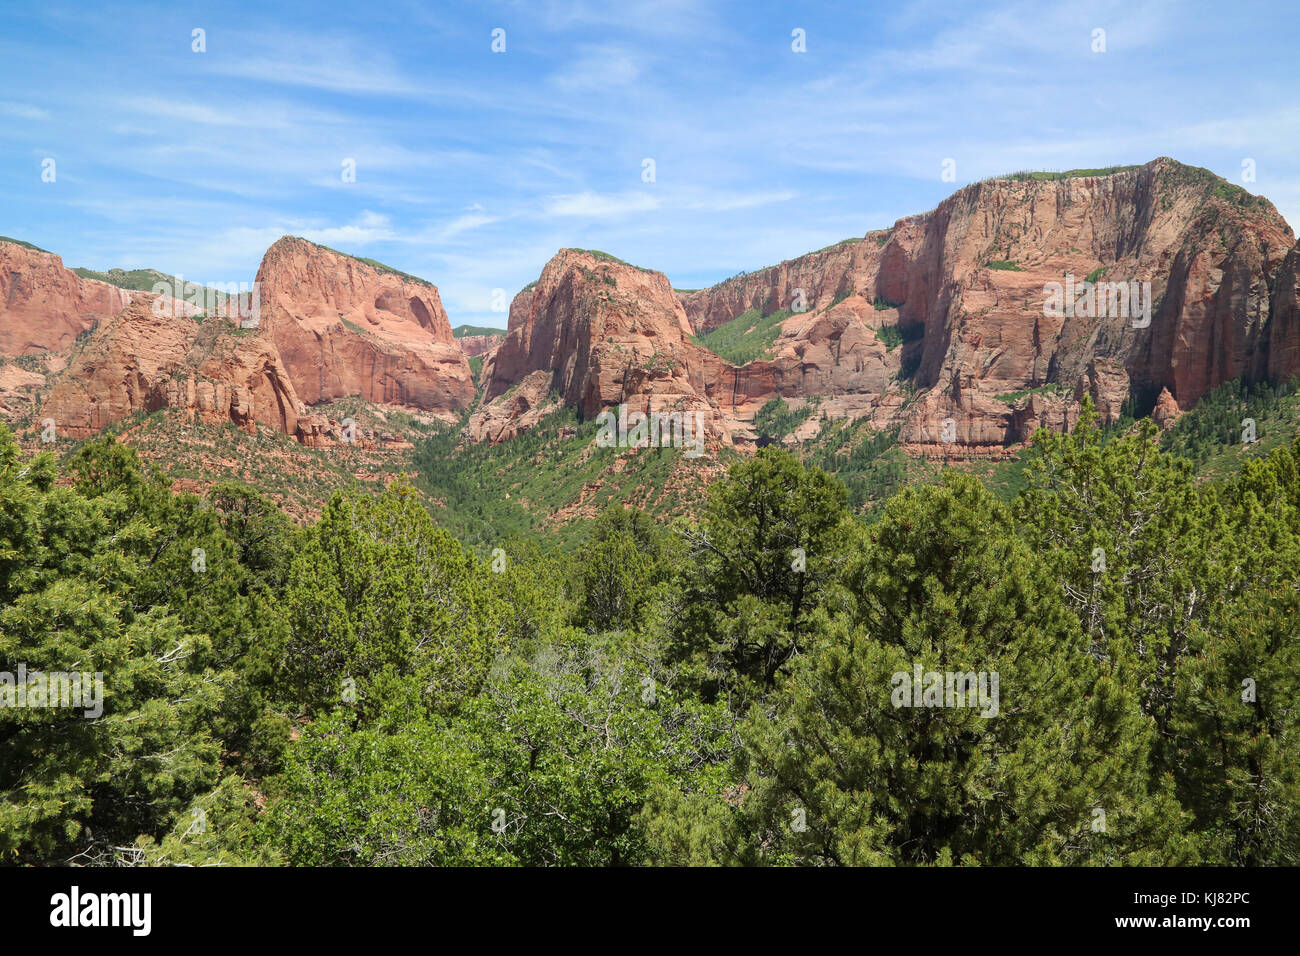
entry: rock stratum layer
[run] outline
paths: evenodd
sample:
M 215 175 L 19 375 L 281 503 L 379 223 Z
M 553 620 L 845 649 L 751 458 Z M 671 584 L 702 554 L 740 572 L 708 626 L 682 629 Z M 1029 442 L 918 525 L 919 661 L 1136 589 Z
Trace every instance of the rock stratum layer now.
M 63 266 L 62 259 L 57 255 L 12 242 L 0 241 L 0 356 L 11 357 L 45 351 L 58 351 L 71 347 L 79 336 L 89 331 L 99 321 L 117 314 L 129 304 L 133 293 L 99 281 L 82 278 Z
M 498 439 L 515 433 L 498 403 L 521 381 L 540 370 L 551 375 L 550 391 L 588 417 L 613 404 L 652 405 L 666 395 L 715 415 L 713 433 L 724 440 L 746 438 L 754 411 L 770 399 L 819 399 L 819 417 L 867 417 L 880 428 L 898 428 L 901 442 L 914 453 L 947 457 L 1001 453 L 1040 427 L 1069 428 L 1086 394 L 1112 422 L 1129 398 L 1150 410 L 1160 394 L 1163 419 L 1193 405 L 1215 386 L 1239 376 L 1285 378 L 1300 371 L 1300 316 L 1295 235 L 1270 203 L 1199 169 L 1163 159 L 1108 175 L 982 181 L 960 190 L 929 213 L 899 220 L 893 227 L 694 292 L 672 294 L 663 276 L 576 250 L 564 250 L 547 265 L 535 286 L 515 297 L 506 340 L 485 367 L 485 404 L 466 429 L 470 439 Z M 765 357 L 737 368 L 695 344 L 690 335 L 717 329 L 742 316 L 767 316 L 788 311 Z M 1075 289 L 1067 312 L 1064 287 L 1053 309 L 1051 283 Z M 1082 295 L 1086 282 L 1097 284 L 1092 298 Z
M 290 236 L 270 247 L 257 274 L 261 325 L 253 330 L 179 310 L 175 319 L 158 319 L 148 297 L 75 276 L 56 256 L 15 243 L 0 242 L 0 352 L 22 362 L 0 374 L 0 409 L 13 420 L 38 410 L 76 438 L 135 412 L 177 406 L 207 420 L 274 428 L 311 445 L 327 443 L 339 429 L 311 407 L 347 397 L 414 409 L 454 422 L 477 398 L 467 355 L 482 354 L 482 400 L 464 429 L 469 440 L 509 440 L 564 403 L 588 419 L 611 407 L 699 416 L 711 441 L 746 446 L 755 441 L 754 414 L 774 398 L 816 405 L 796 437 L 813 436 L 826 418 L 866 419 L 876 428 L 893 429 L 911 453 L 951 458 L 1001 454 L 1040 427 L 1069 428 L 1086 396 L 1113 422 L 1127 401 L 1169 423 L 1217 385 L 1238 377 L 1284 379 L 1300 372 L 1300 256 L 1293 233 L 1271 204 L 1207 172 L 1163 159 L 1112 174 L 990 180 L 962 188 L 929 213 L 697 292 L 676 293 L 665 276 L 589 250 L 562 249 L 513 301 L 505 338 L 455 339 L 434 285 Z M 761 358 L 736 366 L 703 346 L 712 331 L 745 332 Z M 1070 309 L 1049 309 L 1053 285 L 1096 289 Z M 1116 312 L 1132 288 L 1144 316 Z
M 467 335 L 456 338 L 455 342 L 467 358 L 486 354 L 501 344 L 505 337 L 504 333 L 497 335 Z
M 229 421 L 252 432 L 261 424 L 316 446 L 340 431 L 336 424 L 309 411 L 312 405 L 348 397 L 418 409 L 452 422 L 475 397 L 468 360 L 452 338 L 450 325 L 434 285 L 290 236 L 268 249 L 257 276 L 257 327 L 241 328 L 238 314 L 206 317 L 192 304 L 78 278 L 54 255 L 1 241 L 0 345 L 7 355 L 41 354 L 48 374 L 15 368 L 0 377 L 0 404 L 11 420 L 21 417 L 48 383 L 39 415 L 54 420 L 60 435 L 82 439 L 136 412 L 178 407 L 211 424 Z
M 536 411 L 550 391 L 588 418 L 605 408 L 633 402 L 642 411 L 703 415 L 712 436 L 729 444 L 732 434 L 709 379 L 721 380 L 730 367 L 691 340 L 692 330 L 681 304 L 663 273 L 646 270 L 585 250 L 563 249 L 545 266 L 538 281 L 514 297 L 505 341 L 485 360 L 483 404 L 470 419 L 465 433 L 472 440 L 510 438 L 536 421 Z
M 466 356 L 456 344 L 436 287 L 422 280 L 381 269 L 299 238 L 287 237 L 276 242 L 265 255 L 256 279 L 261 291 L 261 322 L 277 346 L 301 399 L 310 405 L 356 395 L 372 403 L 403 405 L 437 413 L 451 421 L 474 400 L 475 388 Z
M 296 431 L 301 406 L 272 341 L 258 330 L 234 334 L 167 308 L 156 314 L 154 295 L 144 294 L 112 319 L 98 326 L 52 388 L 40 415 L 53 421 L 62 436 L 83 439 L 136 412 L 151 412 L 166 407 L 182 409 L 209 423 L 233 422 L 248 431 L 255 431 L 257 422 L 290 435 Z

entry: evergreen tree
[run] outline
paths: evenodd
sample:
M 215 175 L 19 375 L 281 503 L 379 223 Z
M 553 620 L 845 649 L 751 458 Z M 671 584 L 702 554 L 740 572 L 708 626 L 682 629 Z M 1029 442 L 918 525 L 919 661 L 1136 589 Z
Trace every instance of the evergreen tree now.
M 589 541 L 576 557 L 581 602 L 574 622 L 592 632 L 632 630 L 646 622 L 661 597 L 661 586 L 674 571 L 674 556 L 664 533 L 649 516 L 642 512 L 611 506 L 596 519 Z
M 729 828 L 714 812 L 676 836 L 678 850 L 732 835 L 725 857 L 735 861 L 813 864 L 985 863 L 1082 864 L 1189 862 L 1195 858 L 1169 780 L 1151 775 L 1149 756 L 1152 727 L 1126 680 L 1088 653 L 1088 643 L 1044 564 L 1014 536 L 1006 511 L 970 477 L 951 477 L 943 486 L 907 489 L 891 501 L 865 555 L 848 572 L 854 608 L 832 622 L 775 695 L 772 709 L 756 706 L 744 726 L 743 795 Z M 951 706 L 942 691 L 935 706 L 918 706 L 907 685 L 917 672 L 999 675 L 997 706 Z
M 1017 518 L 1026 540 L 1055 571 L 1067 602 L 1081 620 L 1092 654 L 1126 672 L 1143 693 L 1143 705 L 1162 735 L 1167 735 L 1179 663 L 1188 652 L 1191 630 L 1241 579 L 1241 558 L 1234 554 L 1225 515 L 1213 496 L 1198 489 L 1189 463 L 1159 451 L 1155 425 L 1148 420 L 1109 442 L 1103 442 L 1091 402 L 1087 399 L 1073 434 L 1037 433 L 1030 486 L 1017 500 Z
M 478 693 L 497 654 L 507 648 L 508 622 L 491 580 L 492 573 L 447 533 L 438 529 L 409 486 L 394 486 L 375 499 L 358 492 L 336 494 L 305 539 L 289 570 L 284 605 L 289 632 L 281 665 L 288 689 L 308 715 L 320 715 L 354 702 L 362 718 L 376 715 L 388 698 L 439 713 L 450 713 Z
M 818 469 L 806 469 L 787 451 L 769 447 L 729 470 L 727 480 L 715 486 L 699 527 L 683 529 L 690 548 L 685 560 L 684 591 L 676 625 L 679 655 L 696 663 L 714 691 L 735 691 L 738 700 L 773 687 L 803 646 L 810 619 L 818 607 L 830 600 L 854 537 L 853 521 L 846 507 L 847 493 L 842 483 Z
M 218 785 L 221 776 L 220 749 L 211 728 L 234 674 L 219 667 L 213 640 L 152 594 L 177 571 L 166 565 L 168 551 L 202 539 L 222 553 L 222 545 L 196 534 L 193 523 L 168 527 L 149 506 L 162 502 L 155 490 L 140 483 L 133 455 L 119 446 L 99 445 L 73 464 L 82 480 L 71 486 L 55 484 L 57 467 L 48 453 L 24 462 L 6 428 L 0 432 L 0 672 L 102 674 L 102 712 L 83 699 L 81 707 L 3 706 L 0 715 L 0 859 L 29 862 L 134 861 L 136 841 L 164 837 L 198 799 Z M 98 480 L 86 480 L 86 472 L 108 464 Z M 189 583 L 190 593 L 203 591 L 203 584 Z

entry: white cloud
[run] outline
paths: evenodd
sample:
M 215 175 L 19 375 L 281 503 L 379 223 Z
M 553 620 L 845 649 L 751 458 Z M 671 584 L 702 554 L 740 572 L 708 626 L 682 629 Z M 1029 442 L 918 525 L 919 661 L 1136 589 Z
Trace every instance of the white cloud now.
M 43 120 L 50 119 L 49 111 L 23 103 L 0 101 L 0 114 L 21 119 Z
M 645 192 L 628 192 L 616 195 L 610 194 L 602 195 L 589 190 L 582 193 L 554 197 L 546 204 L 545 213 L 551 216 L 569 216 L 596 219 L 617 218 L 658 208 L 661 202 L 657 197 Z
M 567 91 L 606 91 L 634 83 L 641 75 L 641 69 L 633 52 L 625 48 L 613 45 L 583 46 L 573 61 L 564 65 L 551 79 L 555 85 Z
M 203 57 L 204 64 L 219 74 L 251 80 L 270 85 L 286 85 L 361 95 L 413 95 L 421 93 L 421 87 L 402 76 L 383 50 L 359 47 L 354 41 L 313 34 L 278 33 L 272 36 L 257 34 L 227 34 L 225 39 L 236 48 L 232 55 Z M 215 39 L 209 38 L 209 46 L 213 51 Z
M 361 246 L 383 241 L 390 241 L 400 237 L 394 230 L 388 216 L 365 210 L 356 221 L 347 225 L 303 230 L 301 235 L 311 241 L 328 245 L 341 244 L 347 246 Z
M 305 107 L 300 103 L 285 100 L 275 101 L 260 97 L 256 109 L 250 110 L 244 101 L 226 98 L 221 102 L 207 97 L 204 102 L 153 95 L 129 95 L 113 100 L 109 108 L 115 111 L 131 111 L 151 120 L 159 117 L 197 125 L 224 127 L 237 127 L 247 130 L 277 130 L 282 134 L 287 130 L 302 130 L 327 126 L 354 125 L 355 119 L 343 113 Z M 148 132 L 159 132 L 155 122 L 145 127 Z
M 434 241 L 447 241 L 461 234 L 499 221 L 499 217 L 474 212 L 462 215 L 435 230 L 433 234 Z M 480 209 L 483 207 L 473 204 Z

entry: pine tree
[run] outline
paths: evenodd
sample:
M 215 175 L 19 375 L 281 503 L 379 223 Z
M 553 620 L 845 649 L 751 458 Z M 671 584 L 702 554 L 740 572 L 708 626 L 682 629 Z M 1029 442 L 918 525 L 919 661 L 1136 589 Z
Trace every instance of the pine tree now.
M 685 561 L 684 592 L 676 625 L 678 655 L 694 661 L 715 691 L 735 692 L 737 701 L 772 688 L 802 648 L 809 623 L 818 608 L 831 599 L 854 538 L 854 525 L 846 506 L 847 492 L 840 482 L 818 469 L 806 469 L 785 450 L 769 447 L 730 469 L 727 479 L 714 488 L 699 527 L 683 529 L 690 549 Z
M 337 493 L 303 541 L 289 572 L 284 605 L 289 634 L 284 647 L 281 672 L 294 698 L 308 715 L 320 715 L 346 705 L 363 718 L 376 715 L 390 698 L 433 712 L 450 713 L 480 691 L 494 658 L 507 646 L 508 622 L 490 581 L 491 569 L 468 553 L 453 537 L 436 527 L 410 487 L 394 486 L 375 499 L 358 492 Z
M 29 862 L 109 862 L 136 859 L 136 841 L 161 838 L 221 779 L 220 748 L 210 729 L 234 675 L 219 667 L 211 636 L 197 631 L 165 602 L 141 600 L 174 572 L 156 567 L 178 539 L 189 541 L 193 529 L 156 523 L 148 508 L 132 509 L 155 499 L 153 489 L 112 480 L 135 469 L 133 455 L 117 446 L 103 446 L 111 468 L 93 480 L 57 486 L 55 460 L 46 453 L 24 462 L 6 428 L 0 432 L 0 672 L 102 674 L 102 707 L 26 707 L 0 706 L 0 859 Z M 86 456 L 79 463 L 95 470 L 103 460 Z
M 776 694 L 772 710 L 756 706 L 744 728 L 746 789 L 735 831 L 745 842 L 732 855 L 753 861 L 851 865 L 917 863 L 1168 863 L 1194 860 L 1194 850 L 1182 834 L 1183 819 L 1167 778 L 1152 779 L 1149 757 L 1153 728 L 1126 681 L 1096 659 L 1048 568 L 1015 536 L 1008 512 L 970 477 L 951 477 L 941 486 L 909 489 L 892 499 L 865 555 L 847 574 L 855 607 L 832 623 Z M 917 669 L 926 672 L 998 675 L 997 713 L 982 706 L 920 706 L 903 691 Z

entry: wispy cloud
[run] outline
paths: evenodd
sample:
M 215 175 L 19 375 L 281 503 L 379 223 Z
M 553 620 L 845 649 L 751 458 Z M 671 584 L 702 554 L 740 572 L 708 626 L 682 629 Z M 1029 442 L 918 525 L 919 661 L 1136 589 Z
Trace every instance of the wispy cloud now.
M 238 32 L 212 34 L 209 39 L 209 51 L 198 64 L 215 74 L 247 80 L 269 87 L 295 86 L 330 92 L 364 95 L 419 95 L 425 87 L 402 73 L 387 53 L 378 44 L 362 44 L 351 38 L 277 30 L 274 34 Z
M 636 82 L 641 76 L 640 57 L 628 48 L 614 45 L 584 46 L 570 62 L 565 62 L 550 80 L 558 87 L 569 92 L 597 90 L 604 92 Z
M 50 118 L 49 112 L 43 109 L 23 103 L 0 101 L 0 115 L 21 119 L 38 120 L 46 120 Z
M 487 215 L 480 212 L 471 212 L 460 216 L 437 228 L 433 234 L 433 241 L 438 242 L 449 242 L 462 234 L 499 221 L 499 217 Z
M 302 237 L 321 244 L 340 244 L 353 247 L 364 247 L 378 242 L 389 241 L 397 237 L 388 216 L 366 210 L 355 222 L 340 226 L 323 228 L 309 228 L 301 231 Z
M 626 192 L 619 194 L 599 194 L 590 190 L 579 194 L 555 196 L 546 204 L 545 213 L 550 216 L 580 217 L 586 219 L 597 219 L 618 218 L 655 209 L 661 204 L 658 197 L 646 192 Z

